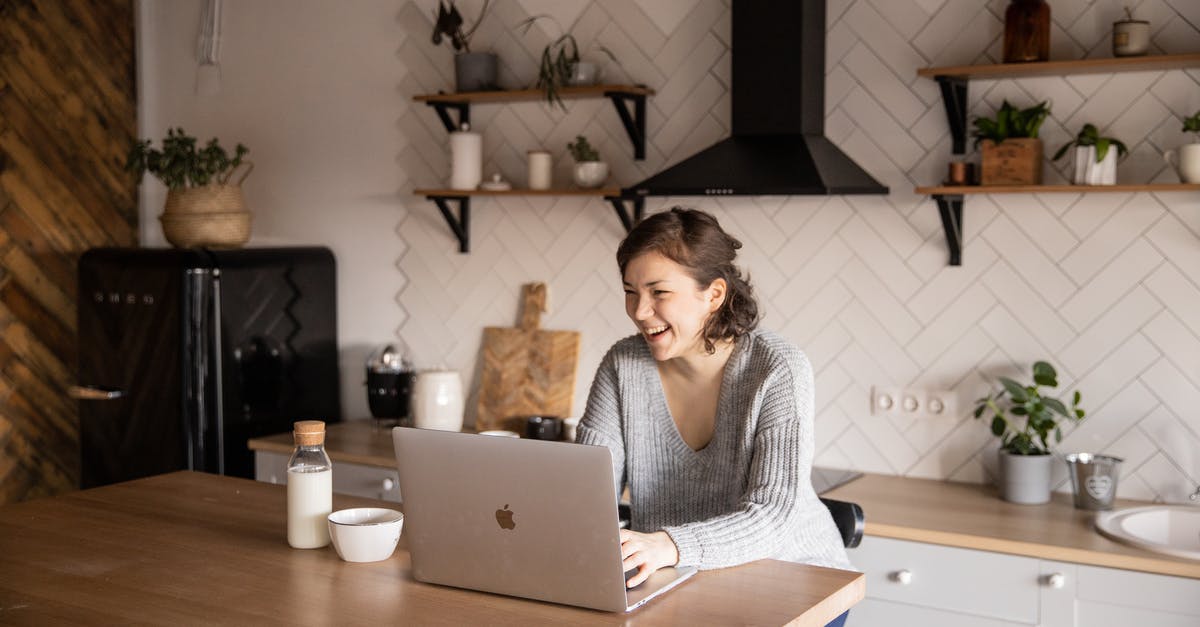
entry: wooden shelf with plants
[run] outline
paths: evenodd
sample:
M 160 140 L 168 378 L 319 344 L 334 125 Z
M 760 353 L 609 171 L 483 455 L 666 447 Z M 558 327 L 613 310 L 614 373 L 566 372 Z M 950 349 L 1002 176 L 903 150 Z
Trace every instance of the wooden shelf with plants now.
M 980 65 L 952 66 L 918 69 L 918 76 L 933 79 L 938 83 L 951 132 L 953 154 L 961 155 L 966 153 L 968 82 L 973 79 L 1011 79 L 1029 77 L 1143 71 L 1181 70 L 1200 67 L 1200 53 L 1176 54 Z M 1177 192 L 1200 191 L 1200 184 L 1063 185 L 917 186 L 915 193 L 931 196 L 937 203 L 950 254 L 949 265 L 961 265 L 962 223 L 963 196 L 974 194 L 1053 193 Z

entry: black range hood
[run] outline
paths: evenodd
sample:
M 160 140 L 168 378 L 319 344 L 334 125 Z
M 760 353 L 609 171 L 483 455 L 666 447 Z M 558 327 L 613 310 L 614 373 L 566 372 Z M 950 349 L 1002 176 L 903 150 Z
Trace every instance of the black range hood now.
M 718 195 L 799 195 L 888 194 L 888 188 L 874 179 L 824 136 L 825 41 L 826 37 L 825 0 L 788 0 L 780 3 L 763 0 L 733 0 L 732 4 L 732 136 L 623 191 L 630 196 Z

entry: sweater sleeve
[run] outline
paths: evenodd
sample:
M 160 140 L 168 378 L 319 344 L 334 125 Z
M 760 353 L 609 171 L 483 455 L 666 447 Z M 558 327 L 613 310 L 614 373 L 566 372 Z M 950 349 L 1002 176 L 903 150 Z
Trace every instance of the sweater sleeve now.
M 583 444 L 604 446 L 608 448 L 612 456 L 614 476 L 615 493 L 620 500 L 624 485 L 625 450 L 621 414 L 621 404 L 616 367 L 616 349 L 609 351 L 601 362 L 593 381 L 584 413 L 577 428 L 576 442 Z
M 810 480 L 814 448 L 813 435 L 813 378 L 811 367 L 803 354 L 797 350 L 775 361 L 763 389 L 746 488 L 737 510 L 710 519 L 664 528 L 678 547 L 681 565 L 693 565 L 703 569 L 727 567 L 780 554 L 782 547 L 795 544 L 803 535 L 800 496 L 801 484 Z

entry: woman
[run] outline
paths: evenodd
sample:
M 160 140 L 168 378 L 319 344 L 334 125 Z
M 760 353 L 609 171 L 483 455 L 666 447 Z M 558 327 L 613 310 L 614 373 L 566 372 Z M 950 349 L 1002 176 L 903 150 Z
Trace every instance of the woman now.
M 677 208 L 645 218 L 622 242 L 616 255 L 625 290 L 626 310 L 640 333 L 615 343 L 599 366 L 578 431 L 578 442 L 609 447 L 613 456 L 617 492 L 629 487 L 632 513 L 631 529 L 620 531 L 625 570 L 638 569 L 627 585 L 636 586 L 659 568 L 681 564 L 707 569 L 737 565 L 762 558 L 775 558 L 852 570 L 831 515 L 815 494 L 810 479 L 813 451 L 813 377 L 809 362 L 800 350 L 773 333 L 755 329 L 759 312 L 748 282 L 733 263 L 741 243 L 723 231 L 715 218 L 701 211 Z

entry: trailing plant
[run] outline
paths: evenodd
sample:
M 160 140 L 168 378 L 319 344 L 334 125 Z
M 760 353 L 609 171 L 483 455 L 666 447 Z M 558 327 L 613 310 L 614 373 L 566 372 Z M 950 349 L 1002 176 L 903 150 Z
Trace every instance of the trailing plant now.
M 1196 133 L 1198 141 L 1200 139 L 1200 109 L 1191 116 L 1183 119 L 1183 131 L 1188 132 Z
M 1057 388 L 1057 372 L 1047 361 L 1037 361 L 1032 366 L 1033 385 L 1024 385 L 1006 377 L 998 377 L 1003 388 L 995 394 L 978 399 L 974 414 L 976 420 L 989 410 L 992 414 L 991 433 L 1001 438 L 1001 449 L 1014 455 L 1040 455 L 1049 453 L 1050 446 L 1048 438 L 1053 431 L 1056 443 L 1062 440 L 1062 432 L 1059 423 L 1065 420 L 1082 420 L 1086 415 L 1083 409 L 1077 408 L 1082 396 L 1077 389 L 1073 394 L 1070 409 L 1060 400 L 1045 394 L 1041 388 Z
M 600 161 L 599 153 L 591 146 L 585 136 L 577 135 L 576 141 L 567 145 L 569 151 L 574 159 L 578 163 Z
M 578 43 L 570 32 L 565 33 L 544 47 L 540 60 L 538 77 L 536 87 L 543 90 L 548 104 L 557 105 L 562 109 L 566 108 L 560 94 L 561 89 L 568 85 L 570 78 L 574 72 L 574 65 L 580 62 Z M 553 19 L 549 15 L 541 14 L 529 17 L 518 24 L 522 31 L 525 35 L 536 21 L 543 18 Z M 615 55 L 603 45 L 596 48 L 612 61 L 617 62 Z
M 985 139 L 993 141 L 998 144 L 1009 138 L 1037 138 L 1040 127 L 1050 112 L 1050 108 L 1047 102 L 1023 109 L 1019 109 L 1004 100 L 994 119 L 985 117 L 979 117 L 974 120 L 975 129 L 972 134 L 976 139 L 975 144 L 976 148 Z
M 139 184 L 146 172 L 151 173 L 172 190 L 209 185 L 213 183 L 227 184 L 234 171 L 244 162 L 243 158 L 248 152 L 248 148 L 238 143 L 232 158 L 220 144 L 218 138 L 213 138 L 201 149 L 197 150 L 197 140 L 180 128 L 168 129 L 168 135 L 162 142 L 162 150 L 151 148 L 151 140 L 137 141 L 128 153 L 125 170 L 136 173 Z
M 473 26 L 467 31 L 463 31 L 464 21 L 452 0 L 449 5 L 439 0 L 439 6 L 434 19 L 434 29 L 432 35 L 432 44 L 440 45 L 445 37 L 456 52 L 471 52 L 469 45 L 471 38 L 479 26 L 488 8 L 490 0 L 485 0 Z
M 1053 156 L 1053 160 L 1057 160 L 1064 156 L 1069 148 L 1073 146 L 1083 147 L 1090 146 L 1095 146 L 1095 163 L 1101 163 L 1107 155 L 1110 146 L 1115 146 L 1118 152 L 1118 160 L 1128 153 L 1126 146 L 1121 141 L 1111 137 L 1100 136 L 1096 127 L 1089 123 L 1084 125 L 1075 138 L 1062 146 Z

